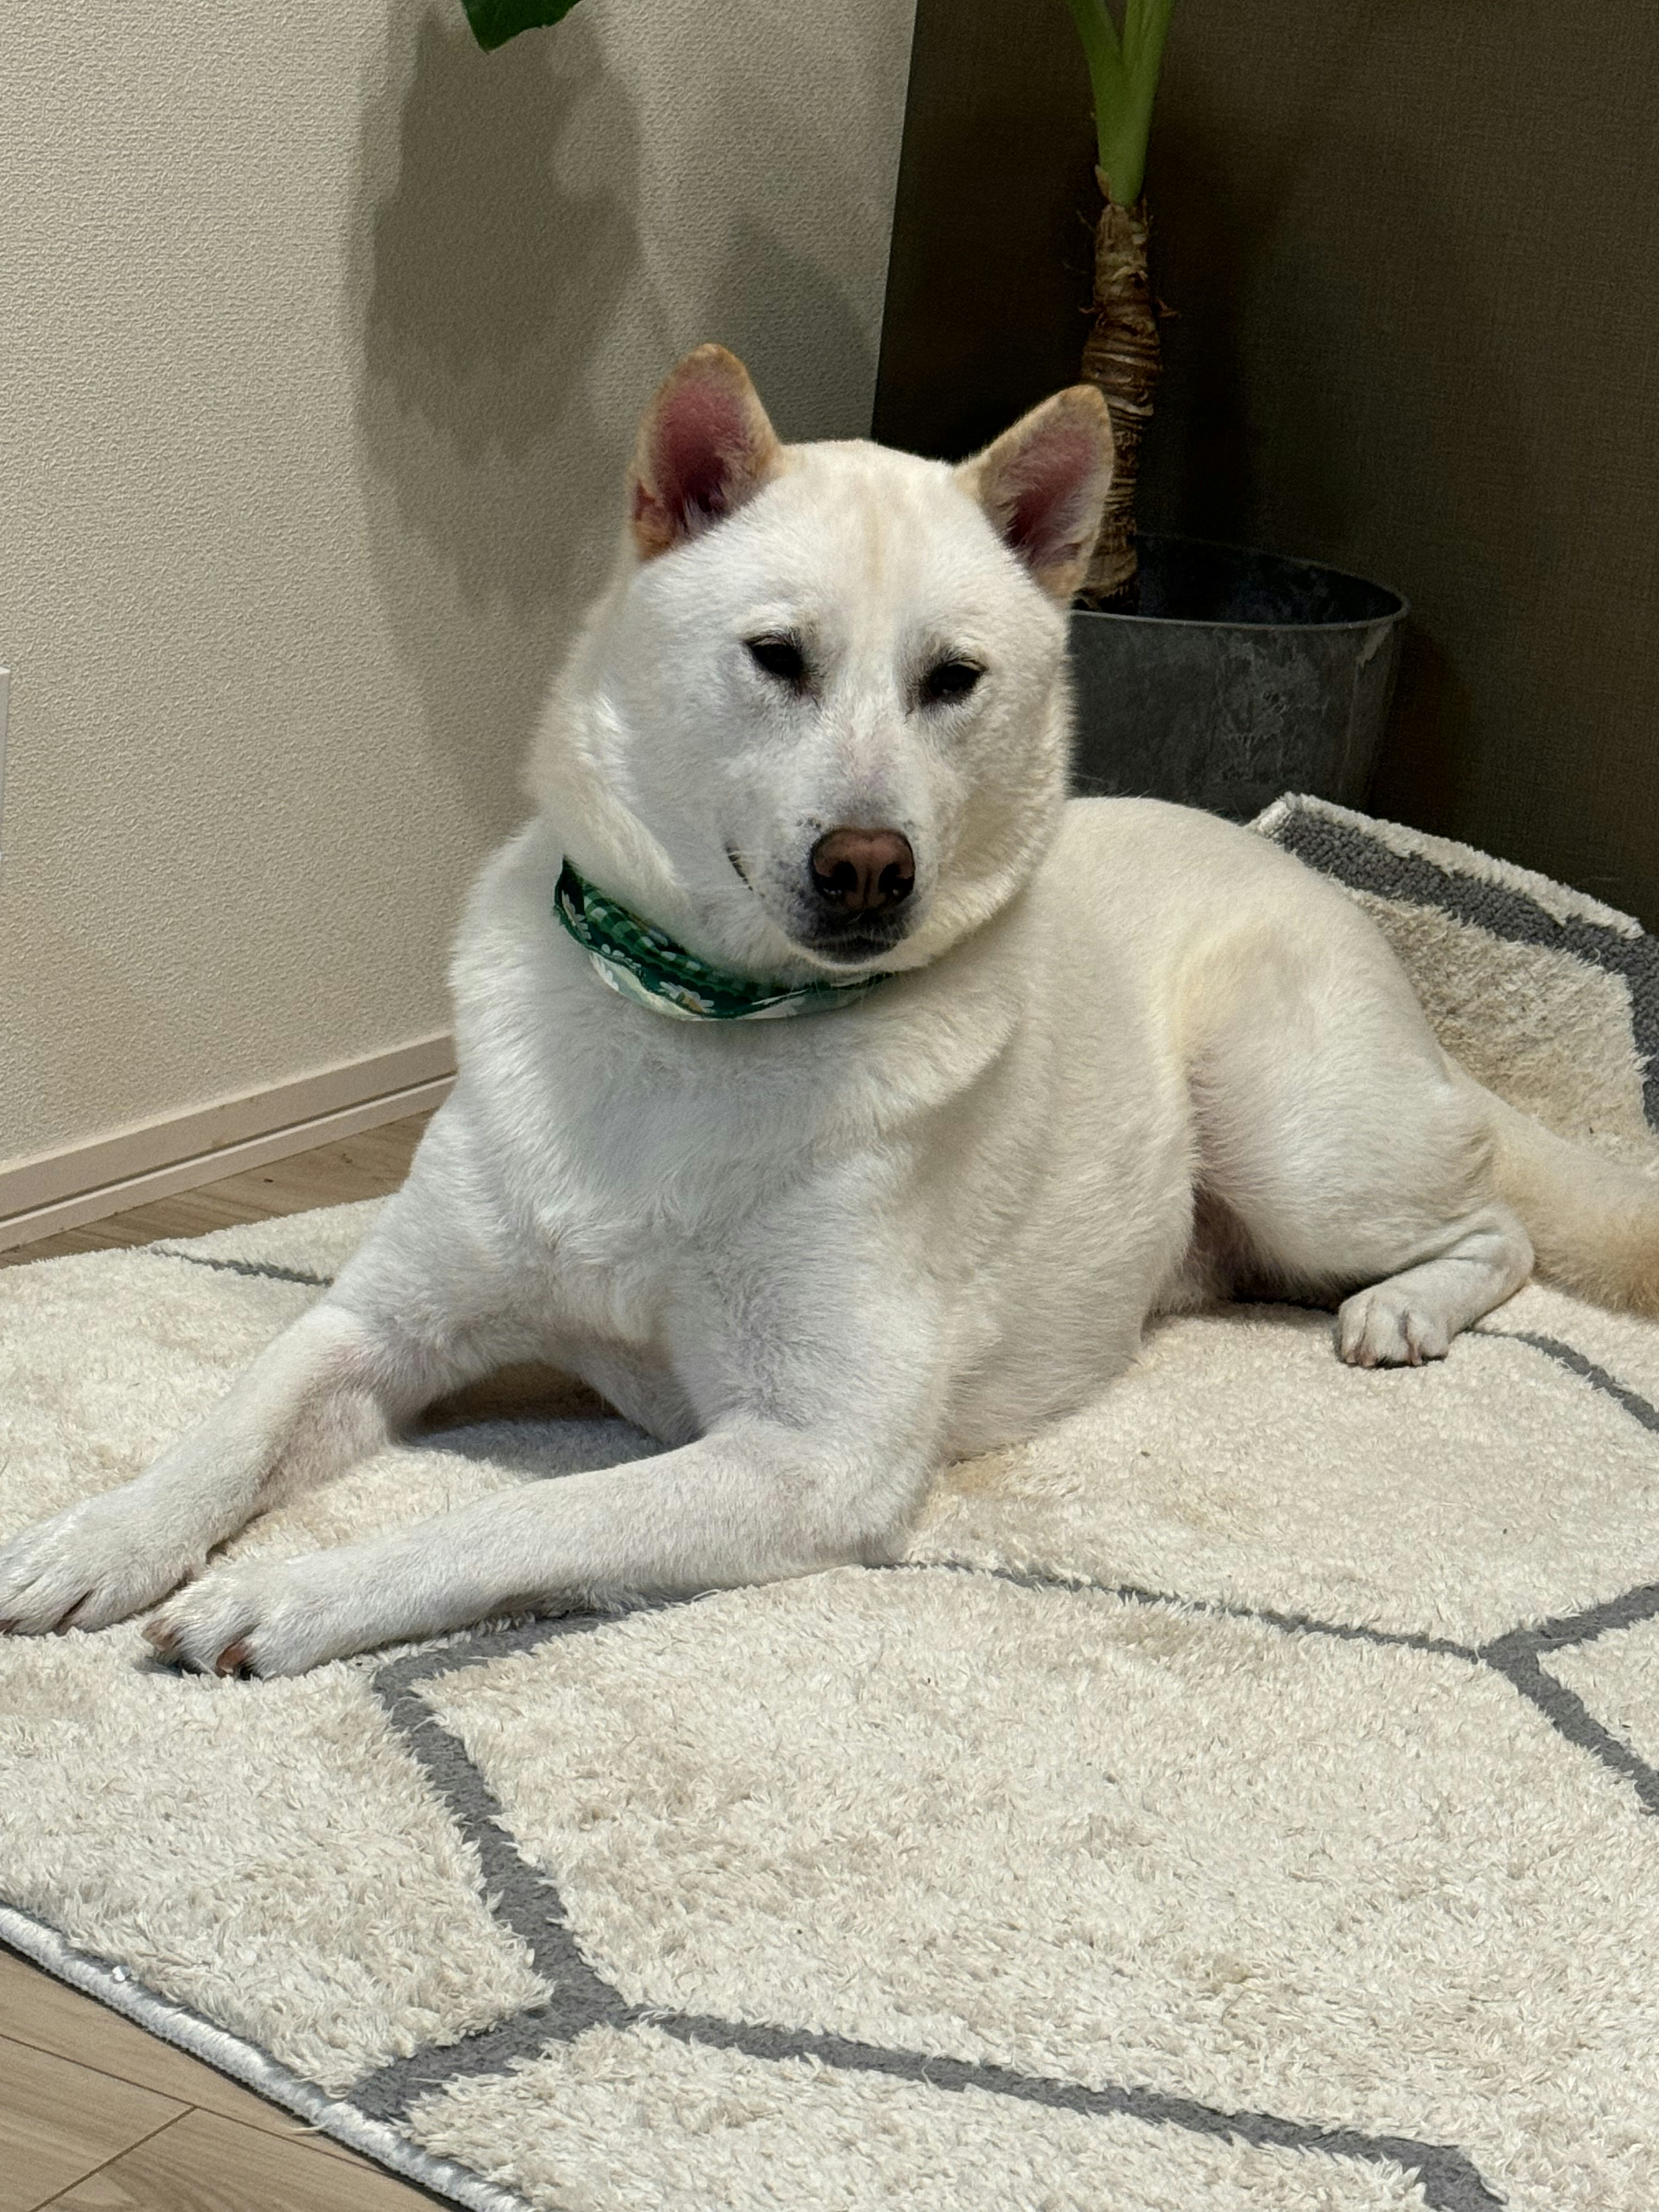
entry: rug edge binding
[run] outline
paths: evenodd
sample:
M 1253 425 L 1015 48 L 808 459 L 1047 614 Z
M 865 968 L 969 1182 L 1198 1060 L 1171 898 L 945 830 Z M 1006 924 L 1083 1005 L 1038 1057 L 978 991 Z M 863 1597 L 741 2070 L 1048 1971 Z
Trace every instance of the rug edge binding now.
M 1573 919 L 1635 943 L 1649 934 L 1640 920 L 1582 890 L 1463 841 L 1382 817 L 1371 815 L 1310 793 L 1287 791 L 1243 825 L 1276 843 L 1285 823 L 1298 814 L 1323 819 L 1366 837 L 1399 857 L 1416 857 L 1450 874 L 1510 891 L 1558 921 L 1557 903 Z
M 403 2178 L 468 2208 L 468 2212 L 537 2212 L 529 2201 L 483 2179 L 470 2169 L 424 2151 L 386 2123 L 371 2119 L 347 2100 L 335 2099 L 252 2045 L 130 1978 L 118 1978 L 118 1969 L 73 1947 L 58 1930 L 21 1909 L 0 1901 L 0 1940 L 54 1978 L 105 2004 L 113 2011 Z

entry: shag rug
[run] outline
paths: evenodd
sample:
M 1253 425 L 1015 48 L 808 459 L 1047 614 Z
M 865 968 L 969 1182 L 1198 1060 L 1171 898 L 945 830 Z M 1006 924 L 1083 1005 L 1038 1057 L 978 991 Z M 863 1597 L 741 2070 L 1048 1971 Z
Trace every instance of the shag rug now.
M 1659 2176 L 1659 1330 L 1530 1286 L 1431 1368 L 1365 1373 L 1337 1364 L 1324 1315 L 1257 1305 L 1170 1322 L 1096 1407 L 939 1484 L 904 1565 L 465 1636 L 264 1684 L 181 1677 L 147 1661 L 136 1627 L 0 1646 L 0 1934 L 33 1960 L 427 2187 L 490 2212 L 869 2212 L 902 2203 L 953 2212 L 1654 2211 Z M 1308 802 L 1285 802 L 1259 826 L 1351 886 L 1394 937 L 1448 1041 L 1480 1074 L 1559 1127 L 1652 1156 L 1656 947 L 1622 916 L 1480 855 Z M 329 1279 L 371 1218 L 361 1206 L 158 1246 L 0 1272 L 0 1534 L 138 1469 Z M 641 1435 L 592 1411 L 574 1418 L 477 1421 L 415 1439 L 248 1533 L 239 1552 L 336 1544 L 512 1484 L 644 1454 Z

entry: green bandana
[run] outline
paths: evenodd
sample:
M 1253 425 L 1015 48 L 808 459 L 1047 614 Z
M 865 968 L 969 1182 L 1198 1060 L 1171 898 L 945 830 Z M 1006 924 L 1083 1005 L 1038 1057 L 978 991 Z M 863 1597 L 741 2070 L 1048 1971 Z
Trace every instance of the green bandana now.
M 565 929 L 585 949 L 598 975 L 612 990 L 661 1014 L 681 1019 L 744 1020 L 776 1018 L 818 1012 L 854 1002 L 884 978 L 878 974 L 841 983 L 820 980 L 799 985 L 757 982 L 707 965 L 661 932 L 614 902 L 580 876 L 567 859 L 556 888 L 554 911 Z

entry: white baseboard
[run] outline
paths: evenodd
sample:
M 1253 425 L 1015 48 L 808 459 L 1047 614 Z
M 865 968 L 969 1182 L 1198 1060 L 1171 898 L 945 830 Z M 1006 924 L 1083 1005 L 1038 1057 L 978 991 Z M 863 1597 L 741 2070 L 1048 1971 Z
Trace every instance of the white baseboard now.
M 0 1249 L 5 1249 L 311 1148 L 438 1105 L 453 1084 L 453 1039 L 444 1032 L 176 1115 L 163 1117 L 97 1140 L 0 1168 Z

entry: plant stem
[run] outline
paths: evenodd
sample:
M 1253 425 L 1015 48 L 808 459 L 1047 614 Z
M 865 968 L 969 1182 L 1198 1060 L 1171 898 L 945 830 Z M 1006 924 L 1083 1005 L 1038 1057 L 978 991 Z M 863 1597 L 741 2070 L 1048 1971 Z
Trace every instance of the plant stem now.
M 1111 197 L 1103 170 L 1097 178 L 1105 199 L 1097 230 L 1094 295 L 1095 319 L 1083 352 L 1082 375 L 1098 387 L 1109 405 L 1115 449 L 1113 477 L 1099 536 L 1080 596 L 1085 604 L 1099 605 L 1119 598 L 1133 584 L 1138 567 L 1134 514 L 1140 444 L 1151 417 L 1161 364 L 1160 343 L 1146 262 L 1147 222 L 1144 204 L 1125 210 Z
M 1103 525 L 1080 597 L 1085 604 L 1121 603 L 1133 588 L 1138 570 L 1134 512 L 1140 443 L 1150 420 L 1162 362 L 1158 323 L 1146 265 L 1147 220 L 1142 196 L 1152 112 L 1174 0 L 1124 0 L 1121 35 L 1104 0 L 1067 0 L 1084 47 L 1093 92 L 1098 156 L 1097 175 L 1104 204 L 1097 228 L 1093 326 L 1085 347 L 1082 370 L 1107 400 L 1116 447 L 1114 475 Z

